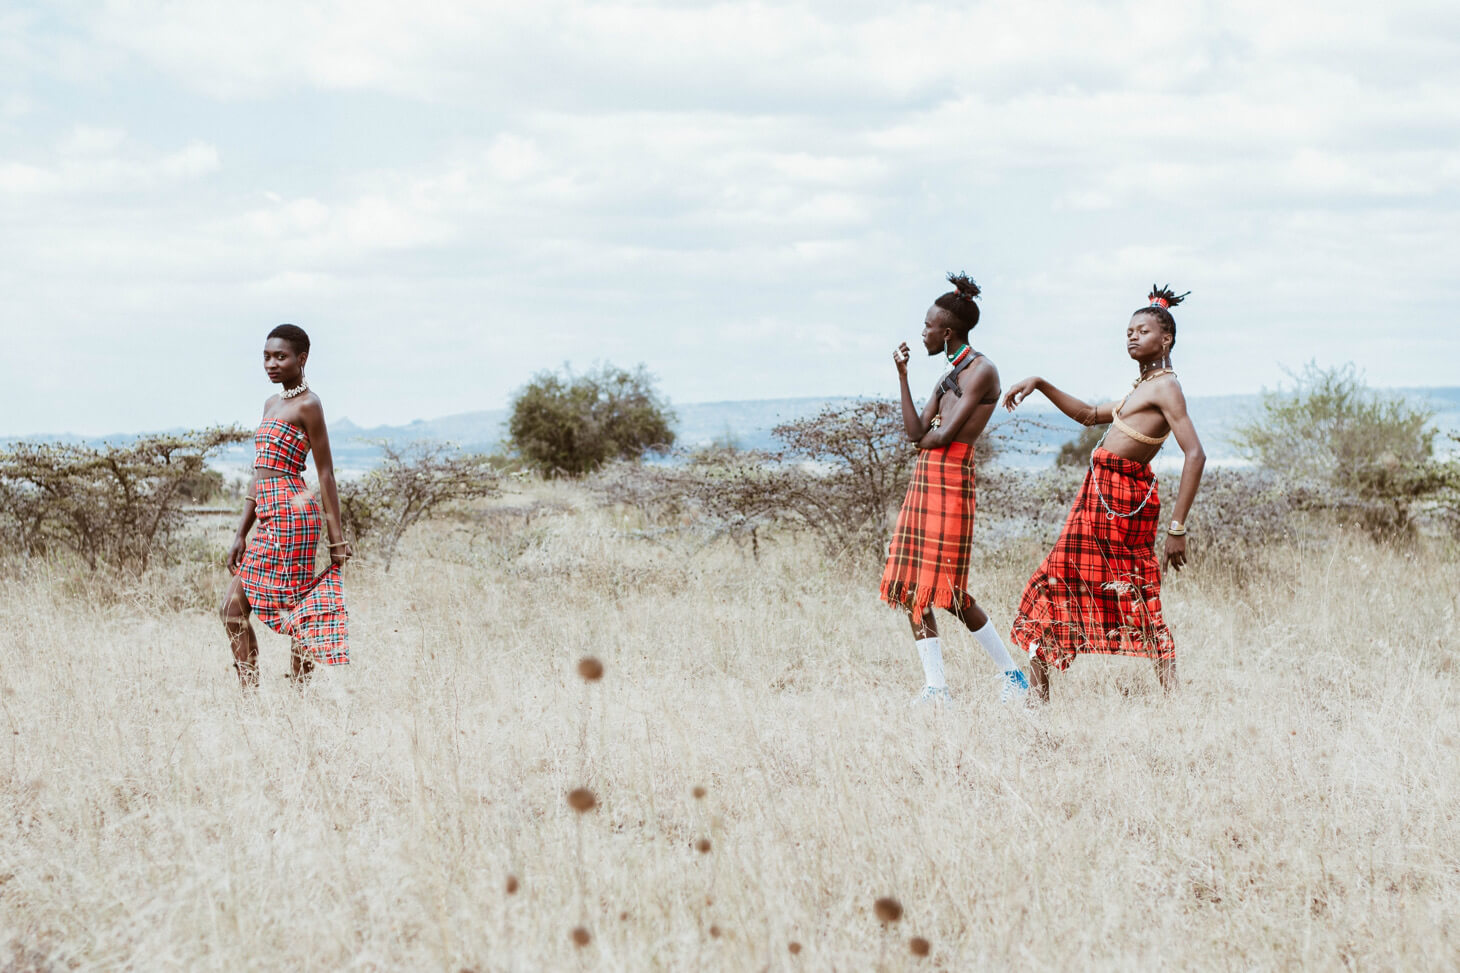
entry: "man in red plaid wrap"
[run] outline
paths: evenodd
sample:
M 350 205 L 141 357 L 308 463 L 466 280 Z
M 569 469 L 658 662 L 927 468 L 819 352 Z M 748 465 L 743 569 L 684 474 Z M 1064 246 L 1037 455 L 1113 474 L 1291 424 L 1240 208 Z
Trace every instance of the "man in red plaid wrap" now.
M 1091 456 L 1090 466 L 1058 541 L 1025 587 L 1011 635 L 1015 644 L 1030 653 L 1034 695 L 1043 702 L 1049 699 L 1049 668 L 1066 669 L 1076 654 L 1127 655 L 1153 659 L 1162 686 L 1171 691 L 1176 685 L 1174 642 L 1160 610 L 1160 573 L 1154 548 L 1160 522 L 1160 502 L 1151 463 L 1167 436 L 1174 434 L 1184 454 L 1183 472 L 1164 551 L 1165 563 L 1178 571 L 1186 561 L 1186 519 L 1200 483 L 1205 457 L 1170 360 L 1177 330 L 1170 310 L 1186 296 L 1153 286 L 1148 305 L 1135 311 L 1126 329 L 1126 351 L 1141 369 L 1132 391 L 1119 401 L 1090 406 L 1035 376 L 1013 385 L 1003 400 L 1010 412 L 1031 392 L 1040 391 L 1062 412 L 1084 425 L 1112 424 Z
M 913 702 L 918 705 L 947 702 L 949 697 L 933 606 L 944 608 L 965 624 L 999 667 L 1003 701 L 1027 693 L 1027 679 L 1008 654 L 995 628 L 967 589 L 975 508 L 974 445 L 999 401 L 998 371 L 988 359 L 968 346 L 968 334 L 979 321 L 978 285 L 965 275 L 948 275 L 955 289 L 939 297 L 926 314 L 921 340 L 929 356 L 944 354 L 951 365 L 920 414 L 913 403 L 906 372 L 910 351 L 904 342 L 893 355 L 901 386 L 902 417 L 908 438 L 918 446 L 918 459 L 897 522 L 880 588 L 881 599 L 908 614 L 925 677 L 925 687 Z

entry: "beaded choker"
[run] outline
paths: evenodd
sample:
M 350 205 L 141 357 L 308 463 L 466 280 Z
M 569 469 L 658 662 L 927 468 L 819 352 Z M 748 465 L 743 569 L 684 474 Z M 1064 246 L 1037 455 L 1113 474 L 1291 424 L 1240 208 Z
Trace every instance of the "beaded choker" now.
M 1148 380 L 1169 374 L 1174 376 L 1176 373 L 1174 368 L 1166 367 L 1159 367 L 1146 372 L 1139 376 L 1133 383 L 1132 387 L 1133 389 Z
M 955 367 L 967 357 L 971 352 L 971 347 L 965 344 L 960 352 L 953 356 L 948 356 L 949 364 Z
M 306 379 L 301 376 L 301 381 L 299 385 L 292 389 L 281 389 L 279 396 L 285 399 L 294 397 L 303 393 L 309 389 L 309 386 Z

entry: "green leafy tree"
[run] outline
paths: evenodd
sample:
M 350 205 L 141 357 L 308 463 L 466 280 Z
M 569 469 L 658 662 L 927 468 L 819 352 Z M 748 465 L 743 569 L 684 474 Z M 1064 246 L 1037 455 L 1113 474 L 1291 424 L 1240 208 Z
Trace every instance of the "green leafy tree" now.
M 1434 412 L 1397 394 L 1376 392 L 1367 386 L 1353 364 L 1324 369 L 1311 362 L 1294 378 L 1294 388 L 1263 393 L 1260 414 L 1234 431 L 1233 441 L 1247 457 L 1296 486 L 1322 490 L 1330 507 L 1351 510 L 1375 535 L 1409 530 L 1415 503 L 1443 488 L 1444 476 L 1432 459 L 1436 432 L 1430 425 Z
M 653 386 L 653 381 L 642 365 L 631 372 L 606 364 L 583 375 L 540 373 L 517 394 L 511 406 L 509 433 L 511 446 L 533 467 L 550 475 L 580 476 L 613 459 L 639 459 L 648 451 L 662 451 L 673 445 L 675 415 Z

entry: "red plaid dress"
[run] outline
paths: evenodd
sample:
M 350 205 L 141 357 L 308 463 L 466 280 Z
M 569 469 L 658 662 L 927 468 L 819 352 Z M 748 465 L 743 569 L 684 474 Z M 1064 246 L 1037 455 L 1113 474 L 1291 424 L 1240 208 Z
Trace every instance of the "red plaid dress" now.
M 1092 454 L 1092 463 L 1056 544 L 1025 587 L 1011 635 L 1015 644 L 1060 670 L 1066 669 L 1077 652 L 1174 659 L 1174 642 L 1161 614 L 1160 576 L 1154 548 L 1161 508 L 1149 465 L 1122 458 L 1101 447 Z M 1119 514 L 1131 513 L 1151 491 L 1148 503 L 1132 517 L 1110 516 L 1104 505 Z
M 323 521 L 317 500 L 300 477 L 309 442 L 298 428 L 276 419 L 265 419 L 256 434 L 256 466 L 293 471 L 287 475 L 255 478 L 256 529 L 247 547 L 238 572 L 252 610 L 270 629 L 290 637 L 322 663 L 332 665 L 348 663 L 347 618 L 339 566 L 333 565 L 317 576 L 312 572 Z
M 932 605 L 960 614 L 975 602 L 967 590 L 975 507 L 974 450 L 966 443 L 953 443 L 944 448 L 920 451 L 914 472 L 900 511 L 880 587 L 880 597 L 891 606 L 903 608 L 919 619 Z

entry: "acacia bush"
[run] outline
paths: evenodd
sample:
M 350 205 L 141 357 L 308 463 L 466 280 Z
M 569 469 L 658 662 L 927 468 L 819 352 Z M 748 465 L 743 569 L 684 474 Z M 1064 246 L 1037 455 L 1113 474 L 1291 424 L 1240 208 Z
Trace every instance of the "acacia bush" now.
M 830 555 L 868 555 L 885 551 L 889 515 L 903 499 L 916 457 L 916 449 L 906 440 L 899 403 L 881 399 L 868 399 L 828 405 L 813 415 L 774 427 L 772 434 L 783 446 L 776 458 L 783 464 L 799 464 L 782 482 L 784 507 L 818 535 Z
M 632 372 L 606 364 L 583 375 L 540 373 L 516 395 L 510 407 L 509 438 L 511 447 L 534 468 L 547 475 L 581 476 L 614 459 L 639 459 L 649 451 L 665 451 L 674 444 L 674 412 L 656 390 L 652 378 L 641 365 Z
M 377 441 L 383 457 L 380 464 L 361 477 L 338 486 L 343 530 L 364 551 L 378 551 L 388 573 L 401 537 L 422 520 L 437 516 L 456 503 L 493 496 L 500 492 L 500 477 L 496 470 L 497 458 L 482 454 L 466 454 L 447 444 L 418 441 L 401 447 L 384 440 Z
M 774 452 L 744 451 L 725 441 L 684 455 L 677 465 L 644 467 L 621 463 L 603 469 L 590 484 L 603 501 L 635 508 L 654 522 L 673 521 L 708 538 L 724 536 L 747 542 L 756 554 L 768 529 L 785 528 L 814 534 L 829 557 L 874 560 L 884 556 L 893 516 L 904 497 L 917 456 L 917 448 L 906 440 L 898 401 L 865 399 L 830 403 L 811 416 L 781 424 L 771 431 L 779 446 Z M 976 449 L 976 465 L 982 470 L 997 453 L 1029 449 L 1022 438 L 1036 422 L 1013 419 L 981 438 Z
M 789 503 L 791 481 L 806 474 L 783 466 L 770 454 L 726 448 L 690 453 L 682 464 L 646 466 L 624 462 L 604 466 L 588 483 L 601 502 L 635 509 L 655 526 L 670 525 L 701 535 L 706 541 L 723 536 L 749 544 L 754 555 L 758 557 L 764 529 L 792 520 L 795 515 Z
M 222 447 L 249 439 L 249 432 L 237 427 L 217 427 L 203 430 L 141 436 L 127 444 L 96 447 L 50 442 L 14 442 L 0 452 L 0 538 L 6 550 L 36 557 L 66 553 L 79 558 L 92 571 L 104 565 L 139 573 L 158 560 L 176 560 L 180 555 L 179 533 L 189 504 L 208 497 L 222 485 L 222 477 L 206 469 L 207 457 Z
M 1452 433 L 1447 437 L 1453 442 L 1448 460 L 1431 465 L 1435 481 L 1433 489 L 1428 497 L 1421 515 L 1426 520 L 1432 522 L 1455 538 L 1460 539 L 1460 434 Z
M 1062 444 L 1055 458 L 1055 465 L 1060 466 L 1085 467 L 1090 463 L 1090 455 L 1102 439 L 1109 427 L 1108 422 L 1084 427 L 1074 437 Z
M 1323 503 L 1345 520 L 1351 518 L 1378 537 L 1411 533 L 1414 514 L 1424 501 L 1442 492 L 1448 479 L 1448 466 L 1434 462 L 1434 412 L 1395 393 L 1380 393 L 1368 387 L 1353 364 L 1324 369 L 1311 362 L 1295 375 L 1292 388 L 1264 392 L 1259 413 L 1234 431 L 1233 441 L 1246 456 L 1284 480 L 1291 487 L 1323 495 Z

